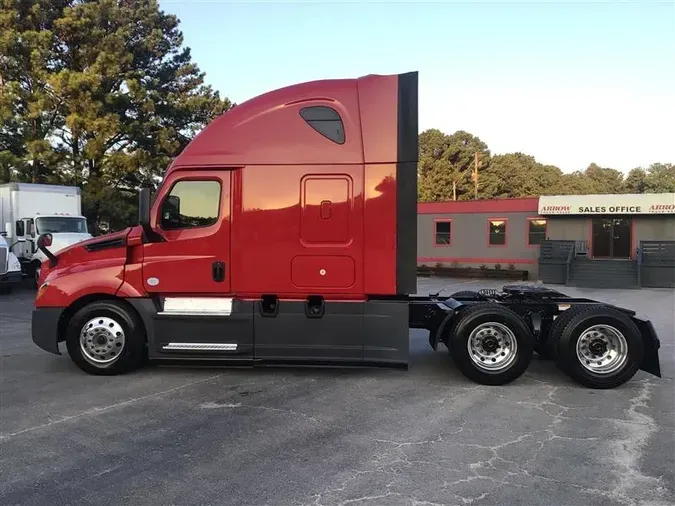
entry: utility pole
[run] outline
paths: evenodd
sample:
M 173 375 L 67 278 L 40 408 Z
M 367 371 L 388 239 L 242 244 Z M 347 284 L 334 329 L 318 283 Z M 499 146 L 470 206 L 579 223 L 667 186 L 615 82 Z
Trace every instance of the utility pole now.
M 479 157 L 479 153 L 475 151 L 474 160 L 474 169 L 473 171 L 472 178 L 474 181 L 474 199 L 477 199 L 478 193 L 478 177 Z
M 456 201 L 456 182 L 457 181 L 453 180 L 453 201 Z

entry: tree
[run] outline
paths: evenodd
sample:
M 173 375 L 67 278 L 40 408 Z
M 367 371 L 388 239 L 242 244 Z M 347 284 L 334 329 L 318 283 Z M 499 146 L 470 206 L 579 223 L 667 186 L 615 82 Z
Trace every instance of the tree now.
M 35 182 L 45 182 L 48 178 L 49 167 L 58 161 L 58 154 L 47 139 L 63 121 L 63 116 L 59 114 L 59 100 L 54 95 L 49 85 L 49 76 L 59 71 L 61 62 L 54 58 L 56 43 L 52 35 L 55 23 L 67 2 L 46 0 L 38 0 L 33 2 L 16 0 L 3 0 L 0 10 L 0 123 L 0 160 L 3 170 L 2 178 L 5 182 L 10 179 L 12 168 L 20 173 L 23 178 Z
M 624 182 L 624 187 L 627 193 L 634 193 L 639 194 L 644 193 L 646 188 L 646 184 L 647 174 L 645 170 L 641 168 L 633 168 L 628 174 Z
M 458 131 L 451 135 L 444 135 L 439 130 L 431 129 L 420 134 L 420 162 L 418 167 L 419 175 L 419 192 L 421 200 L 451 200 L 453 196 L 453 181 L 456 185 L 457 199 L 464 199 L 473 198 L 473 184 L 470 176 L 475 154 L 479 153 L 481 166 L 488 166 L 490 153 L 486 144 L 479 138 L 465 131 Z
M 204 83 L 204 75 L 192 60 L 189 48 L 184 48 L 178 19 L 161 11 L 156 0 L 64 0 L 60 2 L 41 0 L 30 3 L 18 0 L 4 0 L 0 23 L 0 52 L 3 61 L 0 71 L 7 83 L 0 91 L 0 110 L 5 117 L 15 118 L 22 138 L 23 153 L 15 147 L 11 154 L 21 160 L 17 165 L 19 180 L 44 181 L 82 185 L 85 213 L 94 225 L 103 219 L 113 222 L 115 228 L 129 220 L 135 204 L 125 205 L 140 185 L 154 184 L 164 169 L 206 123 L 233 105 Z M 118 199 L 124 205 L 110 205 Z
M 675 165 L 671 163 L 654 163 L 646 170 L 647 174 L 645 182 L 645 192 L 655 193 L 670 192 L 675 192 Z
M 675 165 L 668 163 L 654 163 L 648 169 L 636 168 L 625 177 L 621 171 L 592 163 L 583 171 L 564 173 L 556 166 L 540 164 L 533 156 L 518 152 L 491 156 L 487 146 L 483 141 L 469 133 L 461 130 L 449 136 L 437 129 L 429 129 L 419 134 L 419 150 L 418 179 L 419 197 L 421 201 L 453 200 L 453 183 L 454 181 L 458 200 L 474 199 L 472 172 L 475 152 L 481 154 L 478 184 L 478 199 L 531 197 L 545 195 L 632 193 L 675 191 Z
M 493 156 L 489 166 L 479 177 L 479 198 L 510 198 L 538 196 L 549 192 L 558 185 L 562 174 L 561 170 L 557 167 L 544 165 L 536 161 L 534 157 L 519 152 Z
M 583 175 L 588 179 L 591 192 L 597 194 L 615 194 L 624 192 L 624 186 L 623 173 L 615 169 L 601 167 L 594 163 L 590 163 Z

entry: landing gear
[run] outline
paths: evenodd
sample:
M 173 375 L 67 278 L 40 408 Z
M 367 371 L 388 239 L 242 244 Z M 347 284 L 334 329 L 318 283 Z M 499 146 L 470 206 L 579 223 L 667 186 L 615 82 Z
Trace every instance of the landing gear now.
M 533 355 L 534 339 L 532 332 L 520 316 L 513 311 L 501 305 L 487 302 L 475 304 L 460 311 L 447 334 L 446 344 L 456 365 L 467 378 L 484 385 L 501 385 L 509 383 L 522 375 L 530 364 Z

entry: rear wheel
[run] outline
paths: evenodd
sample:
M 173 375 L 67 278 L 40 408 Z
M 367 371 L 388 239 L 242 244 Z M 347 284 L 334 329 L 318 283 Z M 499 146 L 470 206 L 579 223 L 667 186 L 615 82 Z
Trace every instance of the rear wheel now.
M 145 351 L 145 332 L 141 321 L 136 313 L 120 302 L 107 300 L 93 302 L 78 310 L 69 323 L 67 331 L 66 342 L 68 353 L 75 364 L 87 373 L 95 375 L 114 375 L 129 372 L 140 366 L 143 362 Z
M 569 316 L 561 332 L 559 340 L 555 348 L 557 366 L 577 382 L 589 388 L 604 389 L 614 388 L 630 380 L 638 371 L 644 355 L 644 346 L 639 329 L 629 316 L 615 309 L 605 306 L 593 306 L 582 308 Z
M 466 377 L 478 383 L 488 385 L 503 385 L 516 379 L 524 373 L 532 360 L 534 341 L 532 331 L 518 314 L 505 307 L 494 303 L 479 303 L 461 310 L 456 316 L 456 320 L 449 330 L 447 341 L 452 358 L 457 366 Z

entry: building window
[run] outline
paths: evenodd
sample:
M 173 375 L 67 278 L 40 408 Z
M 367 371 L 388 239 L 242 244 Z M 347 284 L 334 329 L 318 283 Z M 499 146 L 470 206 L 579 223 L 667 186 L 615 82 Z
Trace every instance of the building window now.
M 539 245 L 546 239 L 547 225 L 547 220 L 542 218 L 533 218 L 528 220 L 528 245 Z
M 221 188 L 220 182 L 214 181 L 183 180 L 176 183 L 162 204 L 160 222 L 161 228 L 165 230 L 205 227 L 216 223 L 219 215 Z
M 337 111 L 329 107 L 323 106 L 313 106 L 304 108 L 300 110 L 300 116 L 306 121 L 309 126 L 322 135 L 332 141 L 338 144 L 344 144 L 345 140 L 345 132 L 343 123 L 340 116 Z
M 439 220 L 435 222 L 435 245 L 451 245 L 451 220 Z
M 488 223 L 489 228 L 488 235 L 488 244 L 491 246 L 502 246 L 506 245 L 507 220 L 503 219 L 491 219 Z

